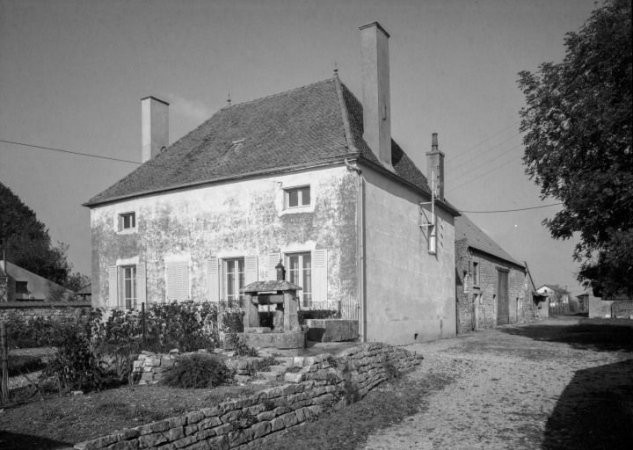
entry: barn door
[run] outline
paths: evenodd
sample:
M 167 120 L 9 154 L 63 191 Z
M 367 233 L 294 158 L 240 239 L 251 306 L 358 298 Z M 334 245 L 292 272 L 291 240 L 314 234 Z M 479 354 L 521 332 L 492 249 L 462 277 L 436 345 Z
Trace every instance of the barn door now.
M 508 281 L 508 272 L 506 271 L 498 270 L 497 297 L 498 304 L 497 313 L 497 325 L 503 325 L 509 323 L 509 304 Z

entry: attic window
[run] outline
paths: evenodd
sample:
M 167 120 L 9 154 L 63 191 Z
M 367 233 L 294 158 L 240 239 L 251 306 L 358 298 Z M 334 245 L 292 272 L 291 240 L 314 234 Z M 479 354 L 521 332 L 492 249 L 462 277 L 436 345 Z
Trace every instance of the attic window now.
M 309 206 L 311 201 L 310 190 L 310 186 L 304 186 L 293 188 L 285 189 L 284 198 L 284 205 L 286 209 L 297 208 L 302 207 Z
M 245 140 L 246 139 L 240 139 L 232 142 L 232 146 L 231 146 L 230 150 L 237 152 L 238 151 L 243 147 Z

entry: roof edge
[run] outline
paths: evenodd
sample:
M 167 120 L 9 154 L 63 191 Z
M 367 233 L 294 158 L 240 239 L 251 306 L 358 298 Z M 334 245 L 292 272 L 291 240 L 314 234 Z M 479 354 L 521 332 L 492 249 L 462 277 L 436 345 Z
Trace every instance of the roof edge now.
M 526 266 L 525 265 L 521 265 L 518 261 L 512 261 L 502 257 L 493 254 L 469 243 L 468 242 L 468 247 L 477 251 L 478 252 L 491 256 L 495 258 L 509 263 L 524 270 L 526 270 Z M 467 237 L 465 239 L 468 241 Z
M 81 205 L 85 207 L 92 208 L 103 205 L 115 203 L 120 201 L 149 196 L 162 193 L 218 183 L 241 180 L 264 175 L 269 175 L 291 171 L 297 171 L 306 169 L 322 167 L 337 164 L 342 164 L 346 161 L 358 159 L 360 155 L 355 153 L 351 153 L 346 155 L 340 155 L 315 162 L 273 168 L 222 177 L 189 183 L 166 187 L 167 188 L 154 189 L 116 197 L 109 198 L 101 201 L 87 202 Z

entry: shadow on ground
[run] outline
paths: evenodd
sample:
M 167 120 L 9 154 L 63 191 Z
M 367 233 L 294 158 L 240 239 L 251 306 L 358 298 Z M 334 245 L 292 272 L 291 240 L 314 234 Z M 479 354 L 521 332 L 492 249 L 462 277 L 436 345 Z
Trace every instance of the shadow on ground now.
M 74 444 L 65 442 L 57 441 L 45 438 L 29 435 L 9 432 L 0 430 L 0 448 L 3 450 L 14 450 L 39 449 L 43 450 L 64 449 L 68 449 L 72 448 Z
M 633 352 L 633 321 L 621 319 L 582 319 L 576 324 L 552 324 L 540 323 L 517 327 L 507 327 L 499 328 L 499 332 L 530 338 L 535 340 L 566 343 L 577 349 L 590 349 L 600 351 L 616 351 L 621 350 Z
M 591 450 L 609 449 L 614 450 L 633 448 L 633 359 L 620 362 L 578 371 L 563 392 L 552 414 L 547 421 L 544 440 L 542 450 L 566 449 Z

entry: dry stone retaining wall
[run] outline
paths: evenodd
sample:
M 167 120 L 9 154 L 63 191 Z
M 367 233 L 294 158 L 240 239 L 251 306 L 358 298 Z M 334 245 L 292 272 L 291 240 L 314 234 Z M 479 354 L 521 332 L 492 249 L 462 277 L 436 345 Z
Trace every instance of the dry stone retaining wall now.
M 421 356 L 403 349 L 380 343 L 371 343 L 348 349 L 337 356 L 326 354 L 310 357 L 296 357 L 293 362 L 298 371 L 284 374 L 287 384 L 265 390 L 246 398 L 229 400 L 211 408 L 117 432 L 100 438 L 74 445 L 77 450 L 132 450 L 149 448 L 167 450 L 183 449 L 256 450 L 264 441 L 274 439 L 279 433 L 303 423 L 327 411 L 340 408 L 363 397 L 372 389 L 392 376 L 395 370 L 403 372 L 412 369 L 421 362 Z

